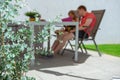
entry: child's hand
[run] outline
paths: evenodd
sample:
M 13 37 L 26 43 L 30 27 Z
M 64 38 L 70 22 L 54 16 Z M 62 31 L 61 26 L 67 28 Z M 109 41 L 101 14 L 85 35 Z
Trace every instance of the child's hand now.
M 75 29 L 69 31 L 72 33 L 75 32 Z

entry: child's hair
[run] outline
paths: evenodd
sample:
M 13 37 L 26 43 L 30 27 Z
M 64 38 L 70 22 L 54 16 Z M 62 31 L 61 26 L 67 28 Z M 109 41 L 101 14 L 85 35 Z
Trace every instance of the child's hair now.
M 68 13 L 68 15 L 73 14 L 74 16 L 73 20 L 75 20 L 76 22 L 77 16 L 74 10 L 70 10 Z

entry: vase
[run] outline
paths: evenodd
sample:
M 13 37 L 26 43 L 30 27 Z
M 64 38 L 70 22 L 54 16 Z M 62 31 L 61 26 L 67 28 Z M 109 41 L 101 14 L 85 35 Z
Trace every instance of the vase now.
M 31 17 L 30 16 L 29 21 L 35 21 L 36 19 L 37 18 Z

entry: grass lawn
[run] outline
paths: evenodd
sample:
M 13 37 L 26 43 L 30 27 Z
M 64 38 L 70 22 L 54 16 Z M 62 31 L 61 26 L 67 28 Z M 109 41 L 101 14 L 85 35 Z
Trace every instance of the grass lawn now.
M 98 46 L 100 50 L 100 52 L 111 55 L 115 56 L 120 57 L 120 44 L 102 44 L 98 45 Z M 86 45 L 87 49 L 91 50 L 95 50 L 95 46 L 93 45 Z

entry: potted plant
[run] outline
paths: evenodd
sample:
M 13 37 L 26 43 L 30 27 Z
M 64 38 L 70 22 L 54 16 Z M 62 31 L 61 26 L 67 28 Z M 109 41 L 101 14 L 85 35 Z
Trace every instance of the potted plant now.
M 37 16 L 38 17 L 41 15 L 37 12 L 33 11 L 28 11 L 30 12 L 26 12 L 25 15 L 28 16 L 30 21 L 35 21 Z

